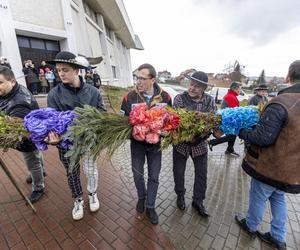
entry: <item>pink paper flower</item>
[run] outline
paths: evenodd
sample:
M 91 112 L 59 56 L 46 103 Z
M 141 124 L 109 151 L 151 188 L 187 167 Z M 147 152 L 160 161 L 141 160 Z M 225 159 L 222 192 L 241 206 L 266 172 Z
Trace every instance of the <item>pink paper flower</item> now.
M 155 144 L 159 142 L 160 138 L 159 134 L 155 133 L 147 133 L 146 136 L 146 142 L 150 143 L 151 144 Z
M 133 136 L 135 140 L 142 141 L 144 141 L 146 137 L 146 133 L 150 130 L 149 129 L 148 127 L 141 124 L 138 124 L 133 127 L 132 137 Z

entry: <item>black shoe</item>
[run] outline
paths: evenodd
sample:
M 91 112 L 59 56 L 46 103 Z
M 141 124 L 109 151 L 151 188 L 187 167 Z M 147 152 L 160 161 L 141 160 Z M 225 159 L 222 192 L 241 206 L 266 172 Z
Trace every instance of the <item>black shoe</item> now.
M 227 150 L 226 149 L 225 154 L 237 157 L 241 156 L 236 152 L 234 151 L 229 151 Z
M 257 237 L 256 236 L 257 231 L 251 231 L 246 222 L 246 219 L 241 217 L 240 215 L 236 215 L 235 218 L 235 220 L 240 227 L 248 234 L 253 238 Z
M 177 207 L 181 210 L 185 210 L 186 206 L 185 201 L 185 199 L 183 195 L 178 195 L 177 198 Z
M 140 213 L 143 213 L 145 209 L 145 199 L 139 199 L 136 206 L 136 210 Z
M 32 177 L 30 174 L 26 179 L 26 183 L 31 184 L 32 182 Z M 47 173 L 45 172 L 43 172 L 43 176 L 46 177 L 47 175 Z
M 148 217 L 151 223 L 151 224 L 155 225 L 158 224 L 159 220 L 158 222 L 158 216 L 154 208 L 146 208 L 146 214 Z
M 44 189 L 37 191 L 33 191 L 30 196 L 29 199 L 31 202 L 31 203 L 35 203 L 36 202 L 42 197 L 45 192 L 45 189 Z
M 279 241 L 274 238 L 270 233 L 270 232 L 263 233 L 258 231 L 257 230 L 257 234 L 260 239 L 265 242 L 272 246 L 275 246 L 276 248 L 276 249 L 280 250 L 284 250 L 288 249 L 286 247 L 286 243 L 284 242 Z
M 193 200 L 192 205 L 198 212 L 199 212 L 200 216 L 204 217 L 208 217 L 210 216 L 208 212 L 204 206 L 203 203 L 197 203 L 194 201 Z

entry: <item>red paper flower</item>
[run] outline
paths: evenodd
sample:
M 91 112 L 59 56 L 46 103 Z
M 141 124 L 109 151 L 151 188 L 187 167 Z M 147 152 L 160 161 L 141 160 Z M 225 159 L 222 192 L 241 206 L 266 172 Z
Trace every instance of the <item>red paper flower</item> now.
M 154 144 L 158 143 L 160 139 L 160 135 L 161 135 L 163 131 L 169 132 L 175 129 L 179 126 L 180 120 L 177 114 L 172 112 L 167 111 L 166 107 L 154 107 L 149 110 L 146 104 L 142 103 L 134 106 L 130 114 L 129 120 L 130 124 L 134 125 L 132 134 L 133 138 L 139 141 L 145 141 L 149 143 Z

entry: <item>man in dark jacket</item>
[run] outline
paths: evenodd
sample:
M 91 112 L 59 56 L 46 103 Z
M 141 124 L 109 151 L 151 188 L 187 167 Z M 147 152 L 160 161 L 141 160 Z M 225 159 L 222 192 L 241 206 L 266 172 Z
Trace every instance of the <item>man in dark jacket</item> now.
M 151 144 L 144 141 L 138 141 L 132 138 L 130 146 L 131 150 L 132 169 L 134 178 L 134 180 L 138 195 L 138 201 L 136 206 L 136 210 L 143 214 L 146 202 L 146 213 L 152 224 L 158 224 L 158 216 L 155 210 L 155 203 L 159 182 L 159 175 L 161 167 L 161 158 L 162 154 L 160 148 L 160 142 L 156 144 Z M 132 106 L 138 103 L 147 103 L 149 109 L 159 103 L 163 103 L 171 106 L 171 98 L 168 93 L 162 90 L 156 82 L 156 72 L 153 66 L 149 64 L 143 64 L 138 68 L 136 89 L 130 92 L 124 97 L 121 108 L 121 111 L 124 115 L 129 116 L 132 109 Z M 144 173 L 145 156 L 147 157 L 148 169 L 148 177 L 147 190 L 145 186 Z
M 229 89 L 227 94 L 224 97 L 221 105 L 221 109 L 226 108 L 231 108 L 238 107 L 239 105 L 239 101 L 236 97 L 240 94 L 241 88 L 241 87 L 240 83 L 236 82 L 232 82 Z M 209 147 L 211 151 L 213 147 L 214 146 L 226 142 L 228 142 L 228 146 L 225 152 L 228 155 L 239 156 L 239 155 L 234 149 L 234 145 L 236 140 L 236 136 L 234 135 L 227 135 L 222 137 L 210 140 L 209 143 Z
M 268 89 L 266 85 L 265 84 L 261 84 L 261 85 L 254 89 L 255 93 L 256 94 L 252 97 L 251 97 L 249 101 L 249 105 L 253 105 L 256 106 L 260 104 L 265 105 L 268 101 L 267 97 Z
M 88 61 L 82 57 L 76 57 L 73 53 L 62 51 L 57 54 L 54 61 L 47 62 L 56 65 L 57 71 L 62 82 L 51 90 L 48 95 L 48 106 L 57 110 L 58 111 L 64 111 L 73 110 L 77 107 L 81 107 L 86 104 L 106 112 L 100 92 L 93 86 L 85 83 L 79 73 L 79 69 L 86 69 L 89 65 Z M 80 168 L 79 159 L 75 166 L 70 166 L 70 158 L 65 157 L 67 150 L 58 146 L 59 156 L 67 172 L 68 183 L 74 199 L 74 207 L 72 211 L 72 216 L 74 220 L 79 220 L 83 218 L 84 212 L 83 208 L 84 202 L 82 196 L 82 188 L 80 180 Z M 89 203 L 90 211 L 95 213 L 99 208 L 99 201 L 96 193 L 98 185 L 98 176 L 97 161 L 94 161 L 90 155 L 86 154 L 83 158 L 83 170 L 87 178 L 87 189 L 89 193 Z M 58 135 L 52 132 L 48 135 L 48 143 L 53 144 L 57 144 L 60 139 Z M 71 173 L 69 171 L 70 167 L 73 169 Z
M 281 250 L 286 249 L 286 232 L 287 208 L 285 198 L 285 192 L 292 193 L 300 193 L 300 174 L 299 167 L 300 157 L 299 153 L 300 143 L 299 135 L 300 129 L 300 60 L 294 62 L 290 65 L 287 78 L 289 82 L 294 84 L 294 85 L 281 91 L 265 108 L 257 125 L 253 130 L 241 130 L 239 136 L 250 144 L 246 155 L 242 165 L 243 169 L 252 177 L 251 184 L 249 202 L 249 208 L 245 219 L 238 215 L 235 217 L 237 222 L 243 230 L 254 236 L 257 234 L 262 240 L 272 245 Z M 270 232 L 265 233 L 257 232 L 257 228 L 263 218 L 265 203 L 268 199 L 270 202 L 272 215 L 271 228 Z
M 202 217 L 208 217 L 209 215 L 203 203 L 207 187 L 207 140 L 200 138 L 195 138 L 194 143 L 181 143 L 173 146 L 173 170 L 175 186 L 175 191 L 177 195 L 177 205 L 180 210 L 184 210 L 186 206 L 184 197 L 185 191 L 184 179 L 187 159 L 191 156 L 195 167 L 195 175 L 192 206 L 195 208 Z M 208 85 L 208 79 L 207 74 L 201 71 L 197 71 L 190 76 L 186 76 L 190 79 L 190 85 L 187 91 L 176 96 L 173 103 L 174 108 L 183 108 L 190 111 L 207 112 L 214 112 L 218 109 L 215 104 L 214 98 L 204 92 Z
M 1 111 L 10 116 L 14 116 L 16 117 L 23 118 L 34 109 L 39 109 L 38 104 L 28 89 L 17 83 L 15 77 L 13 73 L 8 67 L 0 66 L 0 111 Z M 36 202 L 41 198 L 44 193 L 45 189 L 43 171 L 43 160 L 42 153 L 38 151 L 32 142 L 27 140 L 22 143 L 17 149 L 22 152 L 27 167 L 31 174 L 32 182 L 32 192 L 29 198 L 32 203 Z

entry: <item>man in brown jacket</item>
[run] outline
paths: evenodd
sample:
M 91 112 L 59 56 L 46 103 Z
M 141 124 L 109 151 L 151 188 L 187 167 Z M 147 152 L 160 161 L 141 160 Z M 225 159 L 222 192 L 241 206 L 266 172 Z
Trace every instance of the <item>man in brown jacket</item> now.
M 242 166 L 246 173 L 252 177 L 250 190 L 249 205 L 247 215 L 244 219 L 238 215 L 235 218 L 239 226 L 248 233 L 253 236 L 258 235 L 260 239 L 281 250 L 286 249 L 286 234 L 287 208 L 285 198 L 285 192 L 292 193 L 300 193 L 300 173 L 299 168 L 300 156 L 299 152 L 300 144 L 300 60 L 292 63 L 289 68 L 287 79 L 293 86 L 285 89 L 267 105 L 263 112 L 260 120 L 253 130 L 242 130 L 239 135 L 240 138 L 250 143 L 246 156 L 243 162 Z M 264 213 L 265 203 L 268 199 L 270 203 L 272 215 L 271 228 L 270 232 L 262 233 L 257 231 L 257 227 L 261 223 Z

